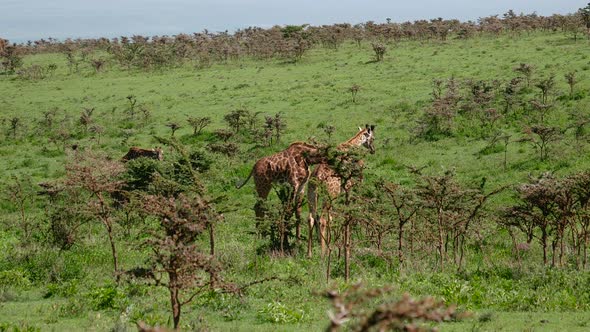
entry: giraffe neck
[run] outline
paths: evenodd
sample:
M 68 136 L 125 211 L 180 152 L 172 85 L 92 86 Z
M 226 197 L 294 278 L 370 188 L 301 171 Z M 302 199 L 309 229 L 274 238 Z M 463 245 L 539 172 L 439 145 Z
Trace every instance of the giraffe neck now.
M 362 141 L 361 136 L 362 135 L 364 131 L 359 131 L 355 136 L 342 143 L 337 146 L 337 150 L 342 151 L 346 151 L 351 147 L 356 146 L 360 146 L 362 145 Z

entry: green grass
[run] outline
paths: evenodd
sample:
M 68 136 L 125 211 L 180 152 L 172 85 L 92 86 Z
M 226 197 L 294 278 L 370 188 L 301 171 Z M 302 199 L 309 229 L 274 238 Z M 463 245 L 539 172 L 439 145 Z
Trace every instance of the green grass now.
M 361 48 L 348 42 L 336 51 L 315 47 L 296 64 L 245 59 L 198 69 L 191 64 L 152 72 L 120 70 L 111 62 L 105 72 L 95 74 L 89 65 L 82 65 L 79 73 L 69 74 L 64 55 L 50 54 L 27 56 L 25 64 L 59 65 L 54 76 L 38 81 L 27 81 L 8 75 L 0 76 L 0 130 L 0 179 L 8 180 L 11 175 L 30 176 L 36 183 L 64 176 L 63 164 L 71 152 L 48 140 L 47 133 L 37 124 L 48 110 L 59 108 L 57 118 L 76 131 L 68 143 L 103 151 L 115 159 L 122 158 L 129 146 L 156 146 L 154 135 L 169 136 L 168 122 L 176 121 L 184 127 L 175 134 L 182 142 L 198 148 L 207 145 L 215 129 L 226 127 L 222 117 L 233 109 L 242 108 L 269 115 L 282 112 L 288 125 L 282 143 L 269 148 L 253 148 L 254 144 L 239 144 L 242 152 L 237 159 L 211 154 L 215 162 L 203 178 L 211 196 L 227 195 L 220 205 L 225 220 L 217 227 L 217 252 L 228 280 L 244 283 L 276 274 L 289 282 L 273 281 L 252 287 L 244 297 L 202 296 L 189 306 L 181 319 L 185 327 L 207 327 L 217 331 L 295 331 L 322 330 L 327 324 L 328 302 L 315 294 L 329 286 L 324 282 L 325 261 L 305 258 L 303 244 L 294 257 L 281 258 L 255 254 L 266 241 L 255 236 L 253 184 L 235 191 L 234 181 L 247 175 L 256 159 L 277 151 L 293 141 L 327 138 L 317 124 L 335 125 L 332 144 L 347 139 L 366 123 L 376 124 L 376 154 L 365 156 L 367 182 L 382 177 L 401 184 L 414 182 L 405 165 L 426 166 L 430 174 L 454 168 L 461 183 L 477 184 L 486 176 L 488 189 L 525 181 L 528 174 L 552 170 L 561 175 L 590 168 L 588 146 L 576 147 L 571 132 L 555 145 L 548 161 L 540 162 L 530 144 L 512 142 L 508 147 L 508 168 L 504 171 L 502 150 L 480 153 L 488 143 L 475 134 L 473 128 L 433 142 L 412 139 L 412 130 L 423 109 L 429 104 L 432 80 L 436 78 L 507 80 L 516 76 L 512 69 L 522 62 L 536 65 L 534 79 L 556 74 L 556 97 L 569 91 L 563 76 L 567 71 L 578 70 L 577 90 L 589 93 L 587 40 L 573 41 L 561 34 L 531 33 L 516 37 L 480 38 L 434 42 L 407 41 L 389 45 L 384 62 L 373 64 L 370 44 L 364 43 Z M 450 272 L 440 275 L 432 272 L 432 259 L 423 254 L 404 267 L 360 255 L 353 260 L 352 277 L 372 287 L 391 285 L 396 296 L 407 291 L 416 296 L 435 295 L 474 313 L 474 317 L 463 322 L 443 323 L 440 330 L 517 331 L 586 330 L 589 323 L 588 271 L 563 271 L 552 273 L 539 268 L 540 250 L 536 244 L 526 253 L 523 269 L 512 265 L 508 236 L 498 231 L 499 237 L 491 239 L 486 253 L 470 248 L 466 276 Z M 90 293 L 112 282 L 110 254 L 102 225 L 87 225 L 80 243 L 65 253 L 42 246 L 20 249 L 18 231 L 11 226 L 18 217 L 17 211 L 1 202 L 3 230 L 0 234 L 0 271 L 23 270 L 30 286 L 1 288 L 4 300 L 0 301 L 0 323 L 26 324 L 46 330 L 109 330 L 119 321 L 131 327 L 129 316 L 160 324 L 169 323 L 167 295 L 162 289 L 122 289 L 125 300 L 110 309 L 94 310 Z M 568 110 L 588 114 L 590 101 L 586 96 L 579 100 L 558 102 L 547 122 L 566 127 Z M 142 263 L 147 253 L 137 249 L 137 239 L 118 235 L 122 265 L 129 268 Z M 83 107 L 95 107 L 95 121 L 106 129 L 99 144 L 76 125 Z M 128 94 L 136 96 L 138 103 L 149 109 L 153 117 L 145 125 L 124 120 Z M 186 123 L 187 116 L 211 116 L 213 123 L 200 137 L 191 137 L 192 129 Z M 54 284 L 80 283 L 76 291 L 43 299 L 51 277 Z M 263 312 L 270 304 L 279 313 L 298 321 L 274 325 Z M 505 119 L 499 125 L 516 139 L 521 136 L 518 122 Z M 7 135 L 9 122 L 16 115 L 25 123 L 14 139 Z M 506 192 L 491 201 L 494 208 L 512 202 L 512 192 Z M 30 216 L 45 228 L 39 201 Z M 354 104 L 347 89 L 355 83 L 361 87 Z M 504 262 L 507 270 L 523 273 L 503 278 L 499 262 Z M 535 87 L 526 97 L 536 97 Z M 491 312 L 489 320 L 480 316 Z M 336 262 L 333 270 L 343 269 Z M 334 278 L 342 286 L 341 277 Z M 29 249 L 33 257 L 24 254 Z

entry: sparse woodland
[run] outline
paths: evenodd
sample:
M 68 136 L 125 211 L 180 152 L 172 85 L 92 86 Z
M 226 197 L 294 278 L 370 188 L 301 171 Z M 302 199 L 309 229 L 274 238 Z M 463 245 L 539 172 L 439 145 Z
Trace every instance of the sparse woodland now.
M 0 38 L 0 173 L 0 332 L 74 328 L 122 331 L 155 327 L 189 330 L 361 330 L 500 329 L 506 327 L 501 313 L 572 313 L 566 319 L 579 328 L 588 327 L 590 304 L 590 153 L 590 56 L 590 4 L 568 15 L 506 14 L 479 18 L 477 22 L 437 19 L 398 23 L 337 24 L 328 26 L 295 25 L 241 29 L 234 32 L 66 40 L 44 39 L 17 44 Z M 247 176 L 256 161 L 286 148 L 296 140 L 322 147 L 323 159 L 342 180 L 341 193 L 334 197 L 318 182 L 319 206 L 332 215 L 320 250 L 319 224 L 314 225 L 312 255 L 307 256 L 307 219 L 298 224 L 292 187 L 276 183 L 267 201 L 256 201 L 252 181 L 239 190 L 234 185 Z M 375 123 L 375 154 L 362 149 L 338 150 L 336 146 L 368 123 Z M 132 145 L 148 149 L 144 157 L 122 158 Z M 256 219 L 254 207 L 265 213 Z

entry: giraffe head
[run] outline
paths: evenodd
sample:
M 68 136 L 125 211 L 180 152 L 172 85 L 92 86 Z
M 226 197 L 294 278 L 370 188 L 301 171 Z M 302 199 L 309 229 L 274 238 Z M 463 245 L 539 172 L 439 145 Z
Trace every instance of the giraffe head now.
M 304 143 L 301 145 L 302 155 L 305 160 L 306 164 L 311 165 L 323 163 L 327 161 L 328 148 L 327 146 L 313 145 Z
M 356 137 L 358 138 L 358 145 L 361 146 L 361 145 L 369 150 L 371 154 L 375 154 L 374 139 L 374 133 L 375 125 L 370 125 L 366 124 L 364 129 L 360 127 L 359 128 L 359 132 Z

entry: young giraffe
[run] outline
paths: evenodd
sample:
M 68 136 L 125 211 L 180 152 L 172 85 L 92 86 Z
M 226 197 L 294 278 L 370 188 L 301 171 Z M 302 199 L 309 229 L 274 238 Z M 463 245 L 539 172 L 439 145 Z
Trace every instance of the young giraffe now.
M 300 235 L 301 205 L 305 184 L 309 178 L 310 174 L 310 166 L 316 164 L 321 163 L 326 161 L 326 150 L 313 145 L 301 142 L 294 142 L 287 149 L 269 156 L 259 159 L 255 164 L 247 178 L 241 184 L 237 184 L 235 188 L 239 189 L 245 185 L 253 175 L 258 198 L 266 200 L 274 182 L 283 182 L 288 183 L 293 191 L 292 202 L 296 204 L 295 209 L 297 224 L 297 239 Z M 258 204 L 255 207 L 256 218 L 264 218 L 264 212 Z
M 320 231 L 320 242 L 322 254 L 325 255 L 326 245 L 326 232 L 328 223 L 332 221 L 331 211 L 332 207 L 329 199 L 324 199 L 321 209 L 322 214 L 318 215 L 318 188 L 321 184 L 325 185 L 326 190 L 331 199 L 335 198 L 345 190 L 349 189 L 355 184 L 350 180 L 343 183 L 345 180 L 340 177 L 335 170 L 325 163 L 321 163 L 316 167 L 311 176 L 308 186 L 308 203 L 309 209 L 308 224 L 309 228 L 308 243 L 308 257 L 312 257 L 312 248 L 313 228 L 316 221 L 319 221 Z M 357 146 L 362 146 L 369 149 L 370 153 L 374 155 L 375 151 L 373 142 L 375 125 L 366 125 L 364 129 L 359 127 L 359 132 L 353 137 L 337 146 L 337 150 L 344 152 L 351 148 Z M 363 161 L 359 160 L 359 166 L 363 167 Z M 327 219 L 323 217 L 324 211 L 327 215 Z

